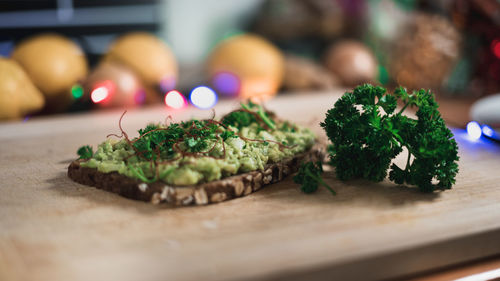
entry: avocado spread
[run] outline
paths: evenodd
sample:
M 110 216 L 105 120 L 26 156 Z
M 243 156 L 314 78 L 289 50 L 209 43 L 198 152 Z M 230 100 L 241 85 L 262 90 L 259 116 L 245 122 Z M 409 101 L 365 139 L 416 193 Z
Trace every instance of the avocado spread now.
M 146 128 L 139 130 L 139 137 L 130 140 L 126 133 L 122 131 L 121 139 L 109 138 L 98 146 L 96 151 L 85 157 L 85 161 L 81 163 L 82 167 L 95 168 L 99 171 L 105 173 L 114 172 L 147 182 L 162 181 L 168 184 L 180 186 L 209 182 L 240 173 L 264 169 L 266 164 L 283 161 L 309 149 L 315 143 L 315 136 L 309 129 L 300 127 L 287 121 L 276 120 L 260 106 L 252 103 L 242 104 L 242 108 L 229 113 L 219 121 L 213 119 L 205 120 L 192 120 L 168 125 L 160 124 L 149 124 Z

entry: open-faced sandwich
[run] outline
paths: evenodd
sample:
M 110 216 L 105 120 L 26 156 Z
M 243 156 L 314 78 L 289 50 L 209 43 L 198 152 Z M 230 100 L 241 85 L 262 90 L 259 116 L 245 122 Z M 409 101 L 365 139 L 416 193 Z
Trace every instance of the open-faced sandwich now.
M 74 181 L 116 193 L 128 198 L 151 202 L 155 204 L 163 202 L 178 205 L 199 205 L 219 202 L 250 194 L 265 185 L 280 181 L 286 176 L 296 171 L 302 161 L 318 161 L 324 156 L 323 146 L 316 145 L 316 137 L 310 130 L 287 121 L 280 120 L 273 114 L 264 110 L 260 105 L 248 103 L 217 120 L 213 119 L 201 120 L 195 119 L 178 123 L 162 124 L 150 124 L 139 131 L 139 136 L 131 138 L 120 127 L 121 135 L 111 135 L 93 151 L 90 146 L 83 146 L 78 151 L 80 158 L 72 162 L 68 169 L 68 176 Z

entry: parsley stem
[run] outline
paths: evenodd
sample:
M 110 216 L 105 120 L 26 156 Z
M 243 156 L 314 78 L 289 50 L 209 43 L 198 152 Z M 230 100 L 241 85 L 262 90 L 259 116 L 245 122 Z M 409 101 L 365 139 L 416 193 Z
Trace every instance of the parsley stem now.
M 306 174 L 311 177 L 315 179 L 325 187 L 334 195 L 336 195 L 336 193 L 329 185 L 324 182 L 322 178 L 317 176 L 309 171 L 310 170 L 305 170 Z
M 264 123 L 271 129 L 275 129 L 276 127 L 273 121 L 269 119 L 267 115 L 264 111 L 261 105 L 258 106 L 258 111 L 257 113 Z M 241 107 L 246 110 L 251 111 L 252 111 L 248 105 L 243 103 L 241 103 Z
M 407 102 L 403 107 L 397 114 L 399 115 L 403 113 L 402 112 L 410 105 L 410 102 Z
M 269 128 L 274 129 L 276 128 L 275 124 L 270 120 L 263 110 L 261 106 L 258 112 L 259 115 Z
M 411 153 L 408 147 L 407 146 L 408 154 L 407 161 L 405 169 L 405 171 L 408 171 L 410 164 Z

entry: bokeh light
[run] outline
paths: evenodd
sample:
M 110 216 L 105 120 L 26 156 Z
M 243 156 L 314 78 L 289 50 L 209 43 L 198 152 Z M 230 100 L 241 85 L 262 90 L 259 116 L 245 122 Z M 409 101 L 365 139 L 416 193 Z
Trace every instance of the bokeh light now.
M 102 86 L 97 88 L 96 88 L 92 91 L 91 96 L 92 101 L 95 103 L 99 103 L 103 101 L 109 96 L 109 92 L 107 88 Z
M 100 103 L 104 103 L 110 99 L 114 92 L 115 88 L 115 86 L 113 82 L 109 80 L 108 80 L 95 84 L 94 88 L 91 93 L 91 101 L 97 104 Z
M 491 127 L 487 125 L 483 125 L 482 128 L 482 133 L 486 136 L 491 138 L 495 136 L 495 132 Z
M 136 104 L 140 105 L 144 103 L 146 99 L 146 94 L 145 90 L 141 89 L 137 91 L 134 96 L 134 100 Z
M 82 97 L 84 92 L 82 85 L 76 84 L 71 88 L 71 93 L 74 99 L 78 99 Z
M 180 109 L 186 106 L 187 102 L 185 98 L 180 92 L 176 90 L 173 90 L 168 92 L 165 96 L 164 103 L 165 101 L 166 106 L 167 106 L 174 109 Z
M 237 96 L 240 90 L 240 80 L 235 74 L 228 72 L 220 72 L 213 76 L 212 83 L 214 87 L 217 91 L 219 93 L 222 95 L 230 96 L 232 97 Z
M 192 104 L 197 107 L 201 109 L 208 109 L 214 106 L 217 102 L 217 95 L 214 90 L 206 86 L 198 86 L 191 91 L 189 98 Z
M 482 131 L 481 127 L 478 122 L 474 121 L 472 121 L 468 123 L 466 128 L 468 134 L 472 139 L 477 140 L 481 137 L 482 133 Z
M 496 57 L 500 59 L 500 39 L 496 39 L 492 41 L 491 45 L 491 49 L 493 53 Z

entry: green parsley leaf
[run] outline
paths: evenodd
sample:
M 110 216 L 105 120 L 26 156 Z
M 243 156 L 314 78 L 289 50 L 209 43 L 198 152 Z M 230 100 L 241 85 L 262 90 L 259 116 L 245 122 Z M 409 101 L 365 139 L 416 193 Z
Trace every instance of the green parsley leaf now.
M 322 172 L 323 174 L 322 164 L 319 160 L 318 162 L 310 162 L 302 163 L 297 174 L 293 178 L 294 182 L 301 185 L 301 190 L 305 193 L 312 193 L 318 190 L 319 184 L 325 186 L 334 196 L 336 193 L 329 185 L 325 183 L 321 177 Z
M 80 147 L 77 151 L 78 156 L 79 154 L 79 159 L 89 159 L 93 157 L 93 150 L 91 146 L 87 145 Z
M 200 152 L 207 148 L 208 145 L 205 139 L 199 138 L 190 137 L 185 139 L 184 142 L 188 149 L 188 151 L 195 152 Z
M 224 141 L 230 138 L 236 138 L 239 136 L 235 135 L 235 132 L 233 131 L 232 131 L 227 130 L 223 131 L 220 135 Z
M 256 118 L 251 114 L 247 112 L 241 111 L 235 111 L 226 115 L 221 121 L 224 125 L 228 126 L 232 126 L 240 129 L 243 127 L 249 126 L 252 123 L 257 123 Z
M 247 103 L 241 103 L 241 107 L 243 110 L 234 111 L 230 113 L 223 117 L 221 121 L 224 125 L 228 126 L 232 126 L 240 129 L 243 127 L 249 126 L 250 124 L 255 123 L 262 125 L 261 123 L 265 124 L 268 128 L 272 129 L 276 128 L 275 122 L 270 118 L 261 105 L 258 105 L 250 101 Z
M 139 131 L 137 132 L 141 135 L 143 135 L 149 132 L 159 128 L 160 127 L 156 124 L 151 124 L 153 123 L 149 124 L 144 128 L 142 129 L 137 130 Z
M 271 129 L 275 129 L 276 127 L 275 122 L 270 118 L 261 105 L 258 105 L 249 101 L 247 104 L 241 103 L 241 107 L 244 109 L 255 112 L 255 109 L 258 115 L 263 122 Z

